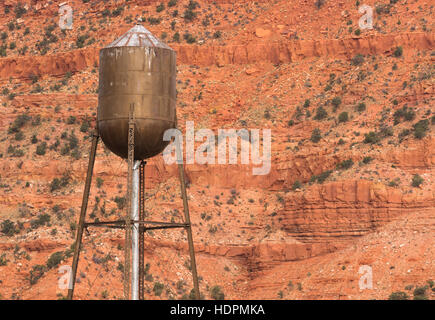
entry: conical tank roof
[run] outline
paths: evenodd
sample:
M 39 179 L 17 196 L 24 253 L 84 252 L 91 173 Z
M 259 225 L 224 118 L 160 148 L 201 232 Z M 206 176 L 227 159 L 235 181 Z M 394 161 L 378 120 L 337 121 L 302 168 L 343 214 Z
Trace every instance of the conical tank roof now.
M 104 48 L 119 47 L 157 47 L 172 50 L 172 49 L 156 37 L 148 30 L 140 24 L 137 24 L 123 35 Z

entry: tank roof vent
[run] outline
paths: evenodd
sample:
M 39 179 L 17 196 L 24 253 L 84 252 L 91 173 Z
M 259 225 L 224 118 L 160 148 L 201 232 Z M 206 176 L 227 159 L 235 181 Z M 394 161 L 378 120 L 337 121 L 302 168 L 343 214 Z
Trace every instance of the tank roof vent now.
M 116 47 L 157 47 L 172 50 L 172 49 L 156 37 L 148 30 L 140 24 L 137 24 L 123 35 L 107 46 L 105 48 Z

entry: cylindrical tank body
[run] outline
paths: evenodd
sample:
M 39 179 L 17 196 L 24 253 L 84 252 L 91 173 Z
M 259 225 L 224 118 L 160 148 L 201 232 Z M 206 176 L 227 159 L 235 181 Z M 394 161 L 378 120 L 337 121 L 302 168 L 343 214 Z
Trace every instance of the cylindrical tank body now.
M 98 122 L 98 131 L 105 145 L 113 152 L 123 158 L 128 158 L 128 126 L 130 105 L 134 103 L 135 131 L 135 160 L 143 160 L 154 156 L 162 152 L 169 142 L 163 141 L 164 131 L 176 127 L 176 53 L 170 48 L 155 37 L 141 25 L 137 25 L 125 34 L 100 51 Z

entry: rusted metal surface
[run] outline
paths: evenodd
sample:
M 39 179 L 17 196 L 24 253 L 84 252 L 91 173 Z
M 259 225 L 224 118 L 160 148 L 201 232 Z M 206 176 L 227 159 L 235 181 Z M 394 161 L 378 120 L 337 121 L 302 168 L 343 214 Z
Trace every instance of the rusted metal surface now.
M 184 168 L 183 164 L 178 164 L 179 176 L 181 187 L 181 195 L 182 195 L 184 211 L 186 227 L 188 241 L 190 258 L 192 272 L 193 282 L 195 294 L 195 297 L 198 301 L 200 298 L 199 283 L 198 279 L 196 263 L 192 231 L 191 226 L 187 195 L 185 179 L 184 178 Z
M 105 48 L 100 51 L 99 99 L 98 112 L 98 127 L 100 135 L 103 141 L 110 150 L 122 158 L 128 158 L 127 144 L 129 104 L 134 103 L 135 107 L 134 115 L 136 123 L 135 142 L 135 160 L 141 160 L 149 158 L 162 152 L 169 142 L 163 140 L 163 134 L 168 129 L 175 128 L 176 116 L 176 52 L 161 42 L 142 26 L 138 25 L 124 35 Z
M 67 298 L 69 301 L 73 298 L 79 259 L 82 240 L 83 233 L 85 225 L 85 220 L 88 202 L 90 189 L 92 180 L 93 169 L 95 161 L 96 153 L 99 138 L 97 130 L 94 131 L 92 142 L 85 185 L 82 201 L 81 210 L 79 221 L 77 229 L 74 252 L 71 275 L 70 280 Z

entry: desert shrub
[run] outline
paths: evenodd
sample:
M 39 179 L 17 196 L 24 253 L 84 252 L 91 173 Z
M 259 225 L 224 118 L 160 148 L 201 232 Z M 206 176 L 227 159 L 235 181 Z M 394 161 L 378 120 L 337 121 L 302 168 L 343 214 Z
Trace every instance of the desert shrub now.
M 340 114 L 338 118 L 339 122 L 340 123 L 347 122 L 349 118 L 348 113 L 349 112 L 343 112 L 341 113 Z
M 36 150 L 36 154 L 39 155 L 45 155 L 47 146 L 47 143 L 45 142 L 43 142 L 37 146 Z
M 180 42 L 180 35 L 177 31 L 173 36 L 172 40 L 175 42 Z
M 407 120 L 405 121 L 410 121 L 414 120 L 416 115 L 415 112 L 412 108 L 408 108 L 405 104 L 401 109 L 396 110 L 394 114 L 393 115 L 394 120 L 394 124 L 396 124 L 400 123 L 402 119 Z
M 69 116 L 67 119 L 66 123 L 70 125 L 75 124 L 76 120 L 76 117 L 74 116 Z
M 393 53 L 395 57 L 401 57 L 403 54 L 403 47 L 399 46 L 397 47 L 396 47 Z
M 117 205 L 120 210 L 124 209 L 126 204 L 126 199 L 127 198 L 123 197 L 116 196 L 114 200 Z
M 411 134 L 411 131 L 408 129 L 404 129 L 399 133 L 398 138 L 401 140 L 405 137 Z
M 54 178 L 51 183 L 50 186 L 50 191 L 53 192 L 67 186 L 69 183 L 71 179 L 69 172 L 65 172 L 62 176 L 61 178 Z
M 43 276 L 46 270 L 46 267 L 43 265 L 37 265 L 33 266 L 30 272 L 29 277 L 30 284 L 32 285 L 36 284 L 39 279 Z
M 213 286 L 210 291 L 210 296 L 215 300 L 223 300 L 225 299 L 225 295 L 222 291 L 221 287 L 219 286 Z
M 154 25 L 161 24 L 159 23 L 163 21 L 162 20 L 161 18 L 149 17 L 148 16 L 148 20 L 147 18 L 149 24 Z
M 96 180 L 97 188 L 101 188 L 102 184 L 103 186 L 103 182 L 104 182 L 102 178 L 98 177 L 97 178 Z
M 327 111 L 321 106 L 317 108 L 316 113 L 314 117 L 315 120 L 320 120 L 325 119 L 328 115 Z
M 30 140 L 31 143 L 34 144 L 38 143 L 38 138 L 35 133 Z
M 123 8 L 121 7 L 119 7 L 115 9 L 112 11 L 112 16 L 115 17 L 121 15 L 121 14 L 123 10 Z
M 312 133 L 310 140 L 315 143 L 319 142 L 321 139 L 321 133 L 320 129 L 317 128 L 313 130 Z
M 369 156 L 367 156 L 363 158 L 362 162 L 365 164 L 367 164 L 371 162 L 372 160 L 373 162 L 373 158 Z
M 390 300 L 408 300 L 409 298 L 409 296 L 404 292 L 398 291 L 390 294 L 389 299 Z
M 321 184 L 332 174 L 332 170 L 327 170 L 318 175 L 313 175 L 310 180 L 311 184 L 312 183 L 316 182 Z
M 304 103 L 304 108 L 306 108 L 310 106 L 310 100 L 308 99 L 306 99 Z
M 342 170 L 348 169 L 352 167 L 354 163 L 352 159 L 348 159 L 343 161 L 337 165 L 337 169 L 344 169 Z
M 316 8 L 319 9 L 324 5 L 325 1 L 326 0 L 316 0 L 315 3 Z
M 12 157 L 20 157 L 24 156 L 24 151 L 21 149 L 20 149 L 17 147 L 10 145 L 7 150 L 8 154 L 11 154 Z
M 298 180 L 297 180 L 293 183 L 292 188 L 293 191 L 297 189 L 300 189 L 302 186 L 301 182 Z
M 412 179 L 412 181 L 411 185 L 414 187 L 419 187 L 424 181 L 424 180 L 420 175 L 416 174 L 415 174 Z
M 80 131 L 84 133 L 88 132 L 90 125 L 90 124 L 89 120 L 85 119 L 84 119 L 81 125 L 80 130 Z
M 85 42 L 89 37 L 89 35 L 87 34 L 83 34 L 85 35 L 80 35 L 76 40 L 76 44 L 77 48 L 83 48 L 85 44 Z
M 222 32 L 218 30 L 219 31 L 217 31 L 213 34 L 213 38 L 216 39 L 217 39 L 221 38 L 222 34 Z
M 27 11 L 21 3 L 19 3 L 15 6 L 14 11 L 15 15 L 17 19 L 22 17 Z
M 61 263 L 64 258 L 64 253 L 63 251 L 59 251 L 52 254 L 47 261 L 46 265 L 48 269 L 51 269 L 56 267 Z
M 425 300 L 427 299 L 426 294 L 426 290 L 429 288 L 426 286 L 418 286 L 420 287 L 416 287 L 413 292 L 414 300 Z
M 186 9 L 183 16 L 186 21 L 190 22 L 194 20 L 196 18 L 197 14 L 196 12 L 190 9 Z
M 8 131 L 9 135 L 11 133 L 15 133 L 19 131 L 31 118 L 28 114 L 22 114 L 17 117 L 9 127 Z
M 190 33 L 186 33 L 183 35 L 184 41 L 185 39 L 187 43 L 191 44 L 196 42 L 196 38 L 192 35 Z
M 18 131 L 15 135 L 14 138 L 16 141 L 20 141 L 24 139 L 24 135 L 22 131 Z
M 37 228 L 42 226 L 49 225 L 51 218 L 49 214 L 44 213 L 44 214 L 39 215 L 37 218 L 30 221 L 30 225 L 32 229 L 37 229 Z
M 413 125 L 414 133 L 415 138 L 420 139 L 421 139 L 426 136 L 426 134 L 429 129 L 429 121 L 426 119 L 418 121 L 416 124 Z
M 0 266 L 6 266 L 9 261 L 9 260 L 6 259 L 6 254 L 4 253 L 0 255 Z
M 379 142 L 380 141 L 380 137 L 378 133 L 372 131 L 365 135 L 364 143 L 370 144 L 374 144 Z
M 155 296 L 160 296 L 162 294 L 164 287 L 164 285 L 163 284 L 159 282 L 155 282 L 153 287 L 153 291 Z
M 19 229 L 16 227 L 15 223 L 7 219 L 2 222 L 0 226 L 0 231 L 5 235 L 10 237 L 18 233 L 19 233 Z
M 170 0 L 168 3 L 168 7 L 173 7 L 177 5 L 177 0 Z
M 364 56 L 362 54 L 358 54 L 352 58 L 351 61 L 351 65 L 355 66 L 359 66 L 363 64 L 364 62 Z
M 341 98 L 339 97 L 334 97 L 331 101 L 331 103 L 335 109 L 339 107 L 339 106 L 342 102 Z
M 159 4 L 156 8 L 156 12 L 162 12 L 165 8 L 165 7 L 164 3 Z

